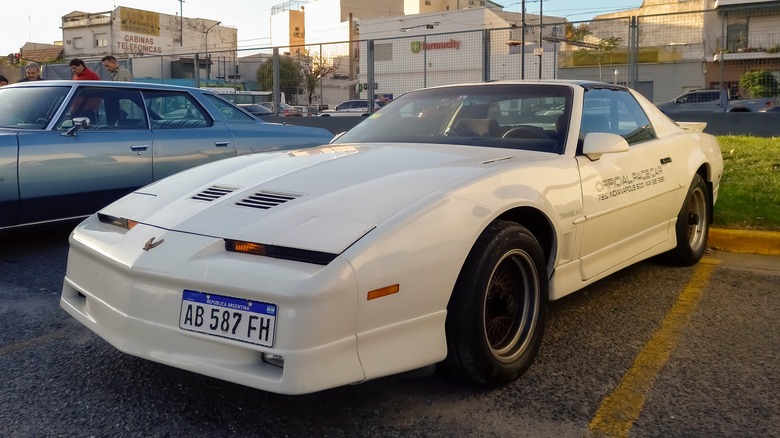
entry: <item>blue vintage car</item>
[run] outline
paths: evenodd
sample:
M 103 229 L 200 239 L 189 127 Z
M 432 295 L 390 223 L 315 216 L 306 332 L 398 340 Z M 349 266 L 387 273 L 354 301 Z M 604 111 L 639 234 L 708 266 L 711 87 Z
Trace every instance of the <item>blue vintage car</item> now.
M 251 153 L 302 148 L 328 143 L 333 135 L 325 129 L 266 123 L 209 91 L 194 88 L 154 84 L 87 81 L 38 81 L 0 87 L 0 229 L 86 216 L 135 189 L 187 168 L 224 158 Z

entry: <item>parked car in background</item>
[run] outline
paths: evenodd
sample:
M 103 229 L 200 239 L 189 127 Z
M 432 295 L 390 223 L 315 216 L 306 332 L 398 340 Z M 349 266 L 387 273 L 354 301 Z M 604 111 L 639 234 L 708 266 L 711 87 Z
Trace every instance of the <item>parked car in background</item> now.
M 667 114 L 673 114 L 689 112 L 750 112 L 757 111 L 773 103 L 773 98 L 742 99 L 738 96 L 729 96 L 725 90 L 709 89 L 690 90 L 670 101 L 655 104 L 661 111 Z
M 281 116 L 302 116 L 301 111 L 290 105 L 285 103 L 278 104 L 278 111 L 277 106 L 274 102 L 263 102 L 262 104 L 271 110 L 273 114 Z
M 717 138 L 700 131 L 702 124 L 678 126 L 636 91 L 615 85 L 580 81 L 524 81 L 453 85 L 406 93 L 326 146 L 299 151 L 258 154 L 226 160 L 186 171 L 130 194 L 89 217 L 73 231 L 60 304 L 71 316 L 123 352 L 197 373 L 277 393 L 302 394 L 365 381 L 444 362 L 453 373 L 486 388 L 514 382 L 531 365 L 543 340 L 549 300 L 559 299 L 639 261 L 661 254 L 674 265 L 694 265 L 703 256 L 724 167 Z M 564 103 L 561 114 L 535 114 L 534 109 L 551 102 Z M 97 359 L 83 353 L 71 367 L 87 368 Z M 101 356 L 102 367 L 123 359 Z
M 337 116 L 369 116 L 368 108 L 368 104 L 366 100 L 348 100 L 341 103 L 334 108 L 321 111 L 318 115 L 322 117 Z M 380 105 L 375 102 L 374 105 L 374 111 L 380 109 Z
M 267 116 L 274 115 L 273 111 L 272 111 L 267 107 L 261 104 L 238 104 L 237 106 L 247 111 L 253 115 L 257 117 Z
M 325 129 L 265 123 L 209 91 L 194 88 L 134 82 L 58 81 L 48 80 L 20 83 L 0 88 L 0 228 L 86 216 L 135 189 L 185 169 L 220 159 L 258 152 L 303 148 L 327 143 L 333 136 Z
M 307 117 L 316 116 L 320 113 L 319 112 L 316 106 L 294 106 L 294 108 L 301 112 L 302 116 Z

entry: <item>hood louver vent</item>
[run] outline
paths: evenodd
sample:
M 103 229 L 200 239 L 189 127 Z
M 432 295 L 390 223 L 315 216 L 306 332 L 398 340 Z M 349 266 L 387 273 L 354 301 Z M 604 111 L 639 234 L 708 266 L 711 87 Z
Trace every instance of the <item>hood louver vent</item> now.
M 210 202 L 221 197 L 226 195 L 238 189 L 238 187 L 222 186 L 215 185 L 210 187 L 191 197 L 190 199 L 193 199 L 203 201 Z
M 243 199 L 235 204 L 235 205 L 260 209 L 268 209 L 302 196 L 302 194 L 287 193 L 264 191 L 260 191 Z

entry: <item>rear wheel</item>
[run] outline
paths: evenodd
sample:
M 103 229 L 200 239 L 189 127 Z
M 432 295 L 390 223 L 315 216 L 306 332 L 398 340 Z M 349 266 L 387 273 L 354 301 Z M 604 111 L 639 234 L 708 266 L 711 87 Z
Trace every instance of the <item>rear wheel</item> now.
M 540 345 L 545 325 L 548 297 L 548 284 L 543 253 L 540 244 L 526 228 L 515 223 L 506 221 L 496 221 L 485 230 L 474 245 L 462 269 L 449 304 L 446 325 L 448 349 L 447 362 L 450 368 L 479 384 L 493 387 L 509 383 L 515 380 L 531 365 Z
M 669 262 L 682 266 L 689 266 L 697 263 L 705 253 L 709 227 L 710 207 L 709 193 L 704 179 L 697 173 L 693 179 L 690 187 L 678 216 L 676 227 L 677 246 L 664 255 Z

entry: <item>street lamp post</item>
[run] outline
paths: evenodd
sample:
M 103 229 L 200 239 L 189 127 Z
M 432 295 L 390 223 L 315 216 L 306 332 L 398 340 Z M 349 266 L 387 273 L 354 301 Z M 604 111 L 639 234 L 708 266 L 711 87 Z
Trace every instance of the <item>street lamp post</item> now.
M 222 21 L 218 21 L 207 29 L 204 33 L 205 33 L 205 55 L 207 62 L 207 71 L 206 86 L 208 86 L 208 84 L 210 77 L 210 70 L 211 62 L 208 53 L 209 48 L 208 47 L 208 34 L 211 29 L 216 26 L 222 23 L 220 22 Z M 196 66 L 197 69 L 200 66 Z

